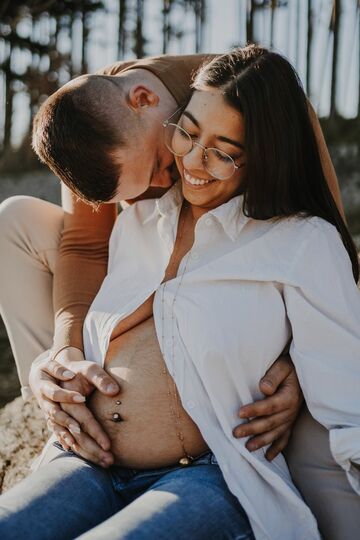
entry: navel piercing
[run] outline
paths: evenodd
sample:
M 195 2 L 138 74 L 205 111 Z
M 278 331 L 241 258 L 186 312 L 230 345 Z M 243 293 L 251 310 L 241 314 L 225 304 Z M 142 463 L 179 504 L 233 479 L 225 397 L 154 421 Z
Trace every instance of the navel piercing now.
M 112 416 L 112 421 L 115 422 L 119 422 L 123 421 L 123 420 L 120 414 L 118 413 L 113 413 Z

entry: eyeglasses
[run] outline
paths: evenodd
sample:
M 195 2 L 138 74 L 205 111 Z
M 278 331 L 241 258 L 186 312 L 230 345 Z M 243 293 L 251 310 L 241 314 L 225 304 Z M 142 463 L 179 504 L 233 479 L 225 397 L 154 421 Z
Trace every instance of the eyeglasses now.
M 164 142 L 167 148 L 175 155 L 179 157 L 183 157 L 192 151 L 194 145 L 200 147 L 203 151 L 202 159 L 205 170 L 213 177 L 217 179 L 224 180 L 228 179 L 234 174 L 236 170 L 243 167 L 245 163 L 237 165 L 232 157 L 226 153 L 216 148 L 208 148 L 195 141 L 191 135 L 183 128 L 177 124 L 169 121 L 185 107 L 181 107 L 174 112 L 168 119 L 163 122 L 164 134 Z

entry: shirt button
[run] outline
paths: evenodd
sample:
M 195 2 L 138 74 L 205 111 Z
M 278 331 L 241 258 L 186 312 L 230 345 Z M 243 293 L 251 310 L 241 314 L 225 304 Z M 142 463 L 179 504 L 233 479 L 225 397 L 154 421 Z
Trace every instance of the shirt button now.
M 197 260 L 199 259 L 199 255 L 195 252 L 193 252 L 191 256 L 191 257 L 193 260 Z
M 187 402 L 187 405 L 189 409 L 193 409 L 196 405 L 197 404 L 193 401 L 191 400 Z
M 210 227 L 212 224 L 212 220 L 209 216 L 207 219 L 206 217 L 205 224 Z

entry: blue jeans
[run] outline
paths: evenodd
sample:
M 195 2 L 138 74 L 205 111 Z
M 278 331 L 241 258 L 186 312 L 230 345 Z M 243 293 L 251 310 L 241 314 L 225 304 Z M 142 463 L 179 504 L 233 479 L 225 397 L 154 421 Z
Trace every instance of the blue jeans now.
M 50 461 L 0 497 L 0 539 L 5 540 L 70 540 L 81 536 L 81 540 L 216 540 L 220 539 L 247 540 L 254 539 L 247 517 L 237 499 L 228 489 L 215 458 L 211 452 L 202 455 L 187 467 L 175 466 L 146 470 L 137 470 L 114 466 L 106 470 L 83 459 L 71 452 L 66 452 L 56 442 L 57 453 Z

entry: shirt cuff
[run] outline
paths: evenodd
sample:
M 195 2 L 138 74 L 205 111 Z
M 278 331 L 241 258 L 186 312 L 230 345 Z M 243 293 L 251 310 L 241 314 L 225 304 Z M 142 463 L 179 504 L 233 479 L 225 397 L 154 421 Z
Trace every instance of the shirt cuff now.
M 21 394 L 24 401 L 24 402 L 28 402 L 31 398 L 33 395 L 33 393 L 30 386 L 22 386 L 21 389 Z
M 329 434 L 330 442 L 330 449 L 335 460 L 345 471 L 349 482 L 356 493 L 360 495 L 360 470 L 358 466 L 360 463 L 360 427 L 346 427 L 348 428 L 331 429 Z

